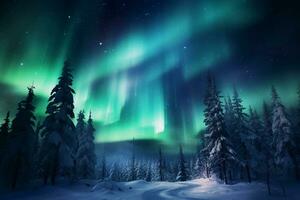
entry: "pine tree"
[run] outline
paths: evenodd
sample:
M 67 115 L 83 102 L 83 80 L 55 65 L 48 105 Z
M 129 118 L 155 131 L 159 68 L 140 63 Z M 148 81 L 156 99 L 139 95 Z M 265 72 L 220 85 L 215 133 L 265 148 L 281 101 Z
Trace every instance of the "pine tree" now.
M 90 111 L 86 129 L 87 136 L 89 139 L 89 156 L 90 168 L 91 174 L 94 174 L 95 172 L 95 167 L 97 163 L 97 158 L 95 152 L 95 144 L 94 139 L 95 141 L 95 135 L 96 129 L 94 127 L 94 123 L 92 118 L 92 114 L 91 111 Z
M 43 124 L 43 130 L 41 134 L 42 138 L 42 144 L 40 152 L 40 156 L 41 170 L 45 185 L 50 177 L 51 184 L 55 184 L 56 177 L 59 175 L 63 175 L 67 177 L 72 177 L 72 173 L 74 166 L 75 155 L 73 155 L 74 149 L 76 145 L 76 136 L 74 133 L 75 127 L 72 120 L 74 116 L 73 94 L 75 93 L 72 86 L 73 77 L 71 73 L 70 64 L 65 61 L 58 84 L 53 89 L 49 98 L 46 113 L 47 115 Z
M 109 176 L 109 180 L 114 181 L 120 181 L 120 171 L 119 167 L 117 163 L 114 163 L 111 168 Z
M 159 174 L 159 179 L 160 181 L 164 181 L 164 170 L 163 157 L 161 147 L 159 149 L 159 158 L 158 162 Z
M 138 162 L 137 166 L 137 170 L 136 174 L 137 180 L 144 180 L 146 176 L 146 172 L 147 172 L 145 167 L 144 162 L 140 161 L 141 162 Z
M 275 87 L 272 87 L 272 107 L 273 112 L 272 129 L 274 137 L 273 140 L 273 147 L 275 151 L 274 157 L 275 159 L 275 163 L 281 174 L 281 175 L 285 175 L 289 174 L 289 170 L 293 166 L 296 178 L 299 178 L 299 169 L 296 154 L 296 146 L 292 139 L 292 125 L 289 119 L 284 106 L 281 102 L 280 98 L 277 92 Z
M 108 172 L 107 174 L 107 169 L 105 156 L 102 157 L 101 172 L 101 177 L 99 177 L 103 180 L 105 180 L 107 176 Z
M 261 140 L 262 146 L 262 153 L 264 157 L 264 163 L 263 161 L 266 177 L 266 182 L 268 189 L 269 196 L 270 194 L 271 196 L 270 179 L 272 166 L 274 166 L 273 152 L 272 145 L 273 136 L 272 131 L 272 115 L 269 107 L 267 103 L 265 102 L 263 102 L 263 132 Z
M 236 152 L 239 152 L 239 158 L 242 162 L 243 166 L 240 173 L 241 178 L 243 178 L 243 167 L 245 168 L 247 176 L 248 182 L 252 181 L 250 168 L 251 156 L 252 144 L 251 144 L 254 137 L 255 137 L 248 125 L 248 115 L 244 112 L 245 108 L 242 104 L 243 102 L 238 93 L 236 88 L 234 87 L 233 101 L 234 121 L 234 128 L 235 130 L 234 137 L 232 137 L 232 141 L 235 145 L 235 148 Z
M 95 129 L 94 129 L 92 120 L 91 116 L 91 112 L 87 124 L 85 123 L 84 118 L 85 120 L 84 111 L 81 111 L 78 116 L 78 122 L 76 126 L 77 134 L 78 134 L 78 138 L 79 144 L 78 142 L 77 161 L 77 172 L 80 178 L 85 178 L 83 179 L 90 178 L 94 178 L 95 174 L 96 157 L 95 154 L 94 149 L 95 151 L 94 144 L 94 133 Z
M 152 180 L 152 165 L 150 161 L 148 163 L 146 175 L 146 179 L 145 179 L 147 182 L 151 182 Z
M 133 137 L 132 144 L 132 156 L 130 166 L 130 171 L 129 180 L 132 181 L 136 180 L 136 166 L 135 151 L 135 141 Z
M 9 180 L 11 188 L 15 189 L 18 183 L 28 183 L 32 177 L 34 172 L 32 171 L 33 167 L 34 153 L 34 144 L 35 132 L 34 128 L 36 119 L 34 113 L 35 108 L 33 105 L 34 95 L 33 91 L 34 87 L 30 87 L 28 90 L 28 94 L 26 99 L 19 102 L 17 112 L 15 117 L 12 122 L 11 131 L 8 140 L 9 149 L 7 153 L 8 155 L 8 160 L 4 161 L 8 164 L 8 173 L 10 177 Z
M 188 172 L 186 167 L 186 163 L 183 152 L 182 147 L 180 144 L 179 153 L 179 158 L 178 169 L 178 173 L 176 179 L 176 181 L 187 181 L 189 177 L 188 174 Z
M 195 162 L 193 166 L 193 172 L 194 170 L 193 177 L 196 178 L 200 178 L 202 174 L 203 173 L 205 168 L 204 169 L 204 164 L 205 164 L 202 159 L 201 156 L 200 150 L 199 153 L 196 154 L 196 158 Z
M 262 154 L 263 150 L 262 138 L 264 129 L 263 125 L 256 110 L 253 110 L 250 106 L 249 111 L 250 114 L 249 119 L 249 125 L 253 134 L 253 136 L 250 141 L 251 143 L 251 151 L 252 157 L 251 162 L 251 166 L 254 170 L 256 173 L 260 173 L 262 170 L 262 165 L 264 162 L 265 161 L 264 154 Z
M 225 97 L 224 114 L 224 119 L 226 127 L 227 130 L 230 138 L 235 138 L 234 134 L 235 134 L 234 128 L 235 130 L 234 123 L 234 113 L 232 101 L 230 96 L 229 95 L 226 99 Z
M 0 128 L 0 162 L 1 163 L 2 163 L 2 158 L 4 157 L 4 153 L 7 146 L 7 142 L 9 134 L 10 122 L 9 116 L 9 112 L 7 112 L 6 118 L 5 118 L 3 123 L 2 124 Z M 0 163 L 0 166 L 0 170 L 1 168 L 1 164 Z
M 208 88 L 206 97 L 204 102 L 206 107 L 205 110 L 205 120 L 204 120 L 206 127 L 206 136 L 207 144 L 204 151 L 208 152 L 210 165 L 214 168 L 219 170 L 220 178 L 224 180 L 226 184 L 228 183 L 227 176 L 227 168 L 228 162 L 235 159 L 235 153 L 231 146 L 225 126 L 223 110 L 221 100 L 220 102 L 220 97 L 219 93 L 216 88 L 215 82 L 213 78 L 209 76 L 208 81 Z

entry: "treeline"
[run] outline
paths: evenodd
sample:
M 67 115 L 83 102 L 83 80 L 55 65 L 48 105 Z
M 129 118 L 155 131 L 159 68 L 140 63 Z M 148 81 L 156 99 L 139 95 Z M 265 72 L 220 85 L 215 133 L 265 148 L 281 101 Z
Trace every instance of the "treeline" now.
M 12 188 L 28 186 L 35 181 L 40 180 L 45 184 L 50 183 L 54 185 L 58 177 L 62 177 L 66 178 L 70 181 L 75 181 L 81 178 L 93 178 L 95 174 L 96 157 L 94 151 L 94 130 L 91 112 L 87 121 L 85 119 L 84 110 L 78 114 L 77 125 L 75 126 L 72 120 L 74 119 L 74 111 L 73 96 L 75 92 L 72 88 L 72 83 L 73 79 L 69 63 L 65 61 L 58 83 L 51 92 L 46 110 L 46 116 L 42 123 L 38 122 L 34 114 L 35 109 L 34 102 L 34 87 L 29 87 L 27 97 L 18 103 L 17 112 L 11 123 L 9 112 L 0 128 L 0 181 L 1 187 Z
M 202 149 L 199 153 L 199 159 L 203 164 L 204 171 L 206 176 L 216 175 L 227 184 L 231 181 L 236 180 L 246 180 L 251 183 L 252 179 L 260 180 L 264 179 L 269 186 L 271 177 L 282 184 L 286 180 L 300 178 L 299 164 L 300 160 L 300 87 L 298 92 L 299 100 L 299 105 L 298 110 L 292 113 L 297 113 L 297 116 L 288 114 L 287 110 L 283 104 L 275 87 L 271 87 L 271 102 L 262 102 L 262 115 L 259 115 L 257 111 L 251 106 L 247 114 L 243 105 L 243 101 L 236 88 L 233 88 L 233 97 L 222 97 L 217 88 L 215 79 L 209 75 L 206 95 L 204 100 L 205 108 L 204 114 L 205 118 L 206 130 L 203 138 L 204 144 Z M 291 115 L 295 118 L 292 122 Z
M 299 180 L 300 170 L 299 166 L 300 160 L 300 87 L 298 92 L 299 102 L 299 106 L 297 110 L 293 109 L 289 113 L 281 101 L 275 87 L 272 87 L 270 91 L 270 102 L 262 102 L 260 114 L 253 107 L 249 107 L 248 113 L 236 88 L 233 88 L 233 96 L 222 97 L 217 88 L 215 79 L 209 75 L 206 94 L 204 100 L 205 109 L 204 112 L 206 129 L 200 136 L 200 144 L 197 153 L 191 158 L 185 159 L 183 154 L 182 147 L 180 147 L 178 159 L 168 160 L 167 156 L 163 156 L 161 149 L 158 152 L 157 159 L 146 161 L 135 161 L 134 152 L 131 161 L 116 162 L 107 166 L 104 157 L 97 170 L 97 177 L 102 180 L 127 181 L 141 179 L 148 181 L 184 181 L 195 178 L 204 177 L 208 178 L 212 177 L 216 177 L 224 181 L 226 184 L 235 182 L 244 181 L 252 182 L 253 180 L 264 181 L 268 186 L 270 192 L 270 181 L 280 183 L 284 191 L 284 182 L 290 180 Z
M 101 160 L 97 166 L 96 171 L 96 175 L 98 180 L 103 181 L 124 181 L 144 180 L 149 182 L 154 181 L 168 181 L 172 182 L 177 181 L 186 181 L 191 179 L 200 177 L 200 170 L 194 166 L 194 162 L 188 162 L 188 159 L 185 159 L 181 145 L 179 149 L 178 159 L 168 159 L 168 156 L 163 154 L 161 147 L 157 154 L 157 159 L 136 159 L 135 153 L 133 150 L 131 159 L 120 162 L 115 161 L 113 162 L 107 162 L 105 156 L 103 155 Z M 133 149 L 134 149 L 134 140 L 133 142 Z
M 299 107 L 290 115 L 281 100 L 274 86 L 271 90 L 271 101 L 262 103 L 261 115 L 251 106 L 248 113 L 236 88 L 233 88 L 233 96 L 223 97 L 217 88 L 215 80 L 212 76 L 208 76 L 207 90 L 204 100 L 205 109 L 204 113 L 206 129 L 199 137 L 200 147 L 192 158 L 185 158 L 182 146 L 179 147 L 178 160 L 167 160 L 168 156 L 164 155 L 161 148 L 157 154 L 157 159 L 147 161 L 137 160 L 135 154 L 133 140 L 133 150 L 131 159 L 107 164 L 104 154 L 96 168 L 97 160 L 95 153 L 94 137 L 95 129 L 90 111 L 87 121 L 83 110 L 79 112 L 76 127 L 72 120 L 75 118 L 73 96 L 75 92 L 72 88 L 73 77 L 71 73 L 70 64 L 66 61 L 57 84 L 51 92 L 48 102 L 45 119 L 41 122 L 37 122 L 34 112 L 34 87 L 29 87 L 27 97 L 18 103 L 17 112 L 11 123 L 9 112 L 0 128 L 0 183 L 2 187 L 14 188 L 25 186 L 35 181 L 54 184 L 58 178 L 65 178 L 72 182 L 81 179 L 92 179 L 122 181 L 129 181 L 141 179 L 148 181 L 184 181 L 195 178 L 216 176 L 227 184 L 238 181 L 265 180 L 269 187 L 271 180 L 279 181 L 284 189 L 283 183 L 286 179 L 300 179 L 300 144 L 300 87 L 298 92 L 299 100 Z

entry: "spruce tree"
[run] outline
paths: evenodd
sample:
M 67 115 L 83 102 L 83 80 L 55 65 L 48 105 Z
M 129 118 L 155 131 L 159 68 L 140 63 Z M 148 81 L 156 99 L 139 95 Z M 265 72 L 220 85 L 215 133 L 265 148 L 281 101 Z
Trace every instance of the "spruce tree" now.
M 262 139 L 264 128 L 259 116 L 257 113 L 257 111 L 251 107 L 249 109 L 250 116 L 249 114 L 249 125 L 251 129 L 252 135 L 253 136 L 250 140 L 250 145 L 252 157 L 251 162 L 251 167 L 253 168 L 257 175 L 261 173 L 263 166 L 262 166 L 265 161 L 264 154 L 262 153 L 263 151 L 263 144 L 264 146 Z
M 89 155 L 90 169 L 92 173 L 92 175 L 95 171 L 95 167 L 97 163 L 97 160 L 95 152 L 95 135 L 96 129 L 94 127 L 94 123 L 92 117 L 92 112 L 90 111 L 86 129 L 87 136 L 89 139 Z
M 280 98 L 275 87 L 273 85 L 272 90 L 272 110 L 273 118 L 272 122 L 273 140 L 273 147 L 275 152 L 274 157 L 277 168 L 279 169 L 280 175 L 284 176 L 289 174 L 289 170 L 293 167 L 296 178 L 299 178 L 299 168 L 297 160 L 296 151 L 296 146 L 292 138 L 292 125 L 288 117 L 286 110 L 284 106 L 281 102 Z
M 109 180 L 114 181 L 120 181 L 120 170 L 118 165 L 116 162 L 112 165 L 109 176 Z
M 187 181 L 189 177 L 188 172 L 186 167 L 186 163 L 183 152 L 181 144 L 179 150 L 179 154 L 178 171 L 178 175 L 177 173 L 176 181 Z
M 9 112 L 7 112 L 6 118 L 5 118 L 3 123 L 2 124 L 0 128 L 0 163 L 3 163 L 1 161 L 4 155 L 5 150 L 7 146 L 7 142 L 9 134 L 10 122 L 9 116 Z M 1 164 L 0 165 L 0 170 L 1 168 Z
M 131 159 L 130 168 L 129 180 L 132 181 L 136 180 L 136 165 L 135 150 L 135 141 L 133 137 L 132 144 L 132 155 Z
M 34 158 L 33 155 L 35 154 L 34 149 L 34 145 L 35 131 L 34 127 L 36 118 L 35 119 L 34 112 L 35 108 L 33 105 L 34 96 L 33 87 L 28 88 L 28 93 L 26 99 L 19 102 L 17 112 L 15 117 L 12 122 L 11 131 L 9 135 L 7 158 L 6 162 L 7 166 L 7 171 L 9 178 L 9 184 L 12 189 L 15 189 L 18 183 L 22 183 L 24 184 L 28 183 L 33 176 L 33 162 Z
M 252 181 L 250 168 L 251 168 L 250 164 L 252 158 L 251 155 L 251 150 L 252 148 L 251 141 L 254 137 L 252 132 L 248 125 L 248 116 L 245 112 L 244 110 L 245 110 L 244 106 L 242 105 L 243 101 L 240 97 L 236 88 L 234 87 L 233 101 L 234 121 L 234 131 L 235 129 L 234 137 L 232 137 L 232 140 L 235 145 L 235 148 L 236 152 L 239 152 L 239 158 L 242 163 L 242 168 L 241 167 L 240 177 L 243 178 L 243 173 L 244 169 L 243 168 L 245 168 L 248 181 L 248 183 Z
M 151 182 L 152 180 L 152 164 L 149 160 L 146 173 L 146 178 L 144 179 L 148 182 Z
M 159 158 L 158 162 L 159 174 L 159 180 L 162 181 L 164 180 L 164 170 L 163 157 L 161 147 L 159 149 Z
M 72 88 L 73 77 L 71 73 L 70 64 L 66 61 L 64 64 L 58 84 L 54 87 L 49 98 L 46 113 L 46 117 L 42 127 L 44 127 L 41 134 L 42 138 L 42 145 L 40 153 L 41 170 L 45 185 L 50 177 L 51 184 L 55 184 L 56 176 L 61 175 L 71 178 L 74 165 L 75 155 L 73 155 L 74 149 L 76 142 L 75 127 L 72 120 L 74 117 L 74 104 L 73 96 L 75 92 Z
M 85 118 L 84 113 L 85 112 L 81 111 L 78 116 L 78 122 L 76 126 L 77 134 L 78 134 L 78 138 L 79 144 L 78 142 L 77 161 L 77 172 L 80 178 L 85 178 L 83 179 L 90 178 L 94 178 L 95 172 L 96 158 L 94 150 L 95 150 L 94 143 L 94 134 L 95 128 L 94 130 L 92 119 L 90 114 L 87 124 L 86 124 L 84 120 Z
M 261 140 L 262 146 L 262 153 L 264 157 L 264 162 L 263 162 L 265 174 L 266 174 L 266 182 L 268 189 L 269 196 L 270 194 L 271 196 L 270 179 L 272 170 L 272 166 L 274 166 L 273 155 L 272 143 L 273 139 L 272 128 L 272 115 L 269 106 L 266 102 L 263 102 L 263 132 Z
M 235 153 L 228 138 L 228 134 L 226 130 L 224 119 L 224 115 L 219 93 L 216 88 L 215 82 L 213 78 L 209 76 L 208 81 L 208 87 L 207 94 L 205 100 L 205 120 L 204 120 L 206 127 L 206 133 L 205 138 L 206 136 L 207 144 L 205 150 L 209 156 L 209 160 L 210 164 L 215 170 L 218 169 L 221 179 L 223 179 L 226 184 L 228 183 L 227 174 L 227 166 L 229 161 L 236 159 Z
M 99 177 L 103 180 L 105 180 L 107 176 L 108 172 L 107 174 L 107 168 L 105 156 L 102 157 L 101 168 L 101 175 L 100 176 L 102 177 Z

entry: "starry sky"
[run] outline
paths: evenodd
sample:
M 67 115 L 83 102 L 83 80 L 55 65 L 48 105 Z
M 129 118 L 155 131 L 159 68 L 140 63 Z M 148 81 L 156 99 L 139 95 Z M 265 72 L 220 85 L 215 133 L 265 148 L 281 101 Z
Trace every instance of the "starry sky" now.
M 36 114 L 41 120 L 44 115 L 48 97 L 59 76 L 64 60 L 69 59 L 73 66 L 76 112 L 84 108 L 86 112 L 91 110 L 97 127 L 97 142 L 121 141 L 133 138 L 140 139 L 155 139 L 169 143 L 179 142 L 193 143 L 195 135 L 204 128 L 202 99 L 205 91 L 206 75 L 208 71 L 212 72 L 217 78 L 219 88 L 224 96 L 231 95 L 233 84 L 237 87 L 244 101 L 245 108 L 251 105 L 259 110 L 263 100 L 269 101 L 271 84 L 277 87 L 284 103 L 289 107 L 297 103 L 296 90 L 300 74 L 299 57 L 300 23 L 299 8 L 296 1 L 258 0 L 189 0 L 185 1 L 165 0 L 43 0 L 1 0 L 0 12 L 0 116 L 4 116 L 7 111 L 15 113 L 17 102 L 21 100 L 27 92 L 26 87 L 34 84 L 36 88 Z

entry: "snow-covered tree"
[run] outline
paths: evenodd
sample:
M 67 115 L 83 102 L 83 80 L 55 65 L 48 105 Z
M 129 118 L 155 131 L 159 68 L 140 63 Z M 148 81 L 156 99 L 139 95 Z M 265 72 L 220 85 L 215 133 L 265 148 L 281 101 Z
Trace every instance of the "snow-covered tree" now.
M 0 163 L 3 163 L 1 161 L 4 155 L 4 152 L 7 145 L 8 136 L 9 136 L 10 121 L 9 116 L 9 112 L 7 112 L 6 118 L 5 118 L 3 123 L 1 124 L 0 131 Z M 0 165 L 0 170 L 1 168 L 1 164 Z
M 74 152 L 72 152 L 76 155 L 76 159 L 74 165 L 75 165 L 74 168 L 75 170 L 74 175 L 77 176 L 78 174 L 77 175 L 79 168 L 78 163 L 82 158 L 78 156 L 79 142 L 82 146 L 82 142 L 84 142 L 80 140 L 83 138 L 85 140 L 87 139 L 85 138 L 86 132 L 86 125 L 84 111 L 80 111 L 78 115 L 77 122 L 75 129 L 76 131 L 76 135 L 74 149 L 73 148 Z M 81 172 L 82 174 L 84 172 L 82 170 Z M 88 174 L 86 173 L 84 173 L 84 174 Z M 86 152 L 81 152 L 84 153 Z M 83 141 L 85 142 L 87 141 Z M 81 167 L 83 167 L 82 165 Z
M 182 146 L 180 144 L 179 153 L 178 170 L 178 175 L 177 173 L 176 181 L 187 181 L 189 177 L 189 176 L 187 168 L 186 163 L 183 152 Z
M 151 182 L 152 180 L 152 163 L 149 161 L 147 166 L 146 177 L 145 179 L 147 182 Z
M 251 182 L 251 161 L 253 158 L 254 153 L 255 155 L 255 149 L 254 149 L 252 144 L 254 139 L 255 139 L 255 135 L 254 134 L 250 128 L 248 122 L 248 115 L 244 112 L 245 109 L 243 105 L 243 101 L 240 97 L 236 88 L 234 87 L 233 101 L 234 121 L 234 127 L 235 133 L 231 136 L 232 141 L 235 145 L 235 149 L 239 154 L 239 158 L 242 164 L 242 166 L 240 174 L 241 178 L 243 178 L 243 168 L 245 168 L 248 181 L 249 182 Z
M 143 161 L 139 161 L 137 164 L 136 169 L 136 176 L 137 180 L 145 180 L 146 175 L 147 171 L 146 172 L 146 167 Z
M 207 144 L 203 152 L 207 152 L 209 156 L 209 160 L 210 164 L 215 170 L 218 169 L 220 176 L 220 178 L 224 180 L 226 184 L 228 183 L 227 176 L 227 166 L 229 161 L 236 159 L 235 153 L 228 138 L 228 134 L 227 134 L 225 126 L 223 110 L 222 105 L 220 98 L 219 92 L 217 91 L 214 79 L 209 75 L 208 81 L 208 85 L 207 94 L 204 102 L 205 104 L 205 120 L 204 120 L 206 127 L 206 134 L 205 136 L 207 141 L 206 144 Z
M 73 155 L 74 149 L 76 145 L 76 140 L 75 127 L 72 120 L 74 116 L 73 94 L 75 93 L 72 86 L 73 77 L 71 73 L 70 64 L 65 61 L 58 84 L 53 89 L 49 98 L 46 113 L 47 114 L 43 124 L 43 129 L 41 134 L 42 138 L 42 144 L 40 152 L 40 157 L 41 171 L 45 185 L 50 177 L 51 183 L 55 184 L 56 176 L 61 175 L 68 177 L 72 177 L 72 173 L 74 165 L 75 155 Z
M 271 194 L 270 183 L 270 178 L 272 170 L 272 166 L 274 166 L 273 152 L 272 145 L 273 138 L 272 129 L 272 114 L 270 110 L 269 105 L 265 102 L 263 102 L 263 131 L 261 136 L 262 150 L 262 154 L 264 158 L 263 164 L 264 168 L 263 171 L 265 172 L 266 178 L 266 182 L 268 187 L 268 191 L 270 195 Z
M 230 96 L 229 95 L 226 99 L 225 97 L 224 112 L 224 119 L 226 127 L 229 137 L 235 139 L 235 126 L 234 128 L 235 122 L 234 124 L 235 119 L 233 107 L 232 101 Z
M 135 141 L 133 137 L 132 144 L 132 155 L 130 165 L 130 169 L 129 180 L 132 181 L 136 180 L 136 164 L 135 149 Z
M 89 118 L 88 118 L 86 130 L 87 136 L 89 139 L 89 161 L 91 164 L 91 170 L 94 174 L 95 170 L 95 167 L 97 163 L 97 158 L 95 152 L 95 135 L 96 129 L 94 127 L 94 123 L 92 118 L 92 114 L 90 111 L 89 116 Z
M 95 151 L 94 142 L 94 134 L 95 130 L 92 123 L 91 112 L 87 123 L 87 125 L 84 120 L 85 119 L 83 110 L 81 111 L 78 116 L 78 122 L 76 128 L 78 136 L 78 141 L 79 141 L 78 145 L 77 158 L 77 172 L 80 178 L 94 178 L 95 174 L 96 157 L 95 154 L 94 149 Z
M 272 122 L 273 140 L 273 147 L 275 151 L 274 157 L 276 165 L 282 175 L 286 175 L 290 173 L 292 167 L 297 178 L 299 177 L 299 171 L 297 159 L 296 154 L 296 146 L 292 138 L 292 125 L 289 119 L 284 106 L 281 102 L 280 98 L 275 87 L 272 87 L 272 110 L 273 118 Z
M 249 110 L 250 115 L 249 116 L 249 125 L 251 129 L 253 136 L 251 139 L 251 147 L 252 153 L 251 151 L 252 157 L 251 162 L 251 166 L 258 175 L 262 170 L 263 166 L 262 166 L 265 161 L 265 159 L 264 154 L 262 154 L 264 146 L 263 148 L 263 144 L 264 145 L 262 140 L 264 132 L 264 129 L 263 124 L 259 117 L 256 110 L 255 110 L 250 107 Z
M 108 174 L 107 166 L 106 161 L 106 160 L 105 156 L 102 157 L 101 166 L 100 177 L 98 177 L 102 180 L 105 180 L 107 178 Z
M 9 183 L 10 187 L 14 189 L 17 185 L 17 183 L 28 183 L 32 177 L 34 172 L 32 171 L 33 167 L 34 153 L 34 145 L 35 131 L 34 127 L 36 118 L 35 119 L 34 112 L 35 108 L 33 105 L 34 96 L 33 87 L 29 87 L 28 90 L 28 94 L 25 100 L 19 101 L 17 112 L 15 117 L 12 122 L 11 131 L 9 135 L 8 142 L 8 147 L 4 161 L 7 167 L 5 171 L 9 178 Z
M 118 164 L 115 162 L 112 166 L 109 173 L 109 180 L 114 181 L 120 181 L 120 170 Z
M 160 181 L 164 181 L 164 169 L 165 171 L 164 167 L 163 158 L 161 147 L 159 149 L 159 158 L 158 162 L 159 174 L 159 179 Z

